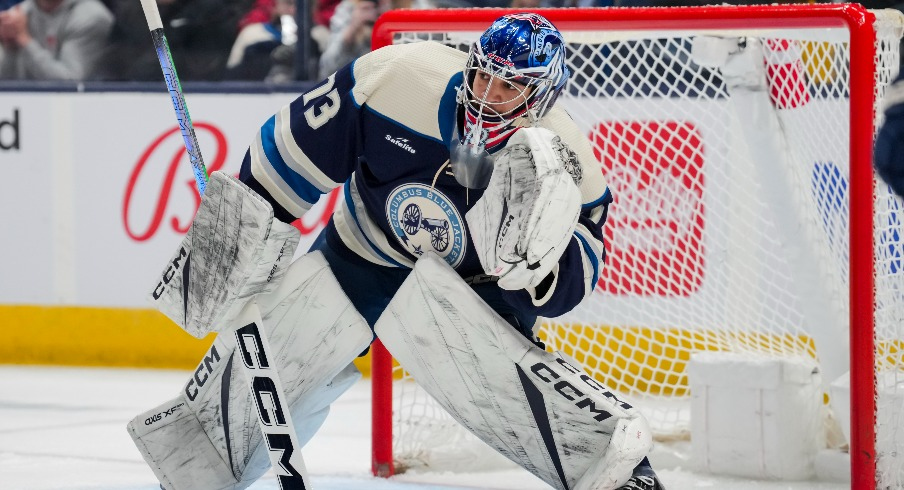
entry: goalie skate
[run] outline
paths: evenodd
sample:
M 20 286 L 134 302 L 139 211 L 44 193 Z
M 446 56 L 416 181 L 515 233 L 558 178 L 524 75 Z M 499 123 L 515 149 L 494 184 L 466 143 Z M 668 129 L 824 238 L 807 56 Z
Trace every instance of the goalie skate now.
M 617 490 L 665 490 L 664 486 L 659 480 L 657 476 L 651 467 L 646 465 L 639 465 L 634 471 L 631 478 L 622 486 Z

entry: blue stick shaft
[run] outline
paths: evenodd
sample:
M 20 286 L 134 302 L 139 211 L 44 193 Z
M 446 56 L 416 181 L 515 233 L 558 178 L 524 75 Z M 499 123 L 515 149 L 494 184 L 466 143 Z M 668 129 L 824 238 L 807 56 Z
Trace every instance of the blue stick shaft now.
M 184 99 L 182 89 L 163 29 L 159 28 L 151 31 L 152 38 L 163 73 L 165 82 L 168 89 L 180 128 L 196 181 L 200 196 L 204 194 L 208 177 L 207 169 L 206 169 L 188 109 Z

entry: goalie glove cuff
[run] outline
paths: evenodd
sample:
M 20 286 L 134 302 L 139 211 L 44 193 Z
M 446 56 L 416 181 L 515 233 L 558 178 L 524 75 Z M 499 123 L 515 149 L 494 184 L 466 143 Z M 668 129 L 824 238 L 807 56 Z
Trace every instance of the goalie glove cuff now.
M 549 274 L 534 287 L 529 286 L 525 288 L 530 295 L 533 305 L 539 307 L 545 305 L 552 296 L 558 281 L 559 267 L 557 263 Z

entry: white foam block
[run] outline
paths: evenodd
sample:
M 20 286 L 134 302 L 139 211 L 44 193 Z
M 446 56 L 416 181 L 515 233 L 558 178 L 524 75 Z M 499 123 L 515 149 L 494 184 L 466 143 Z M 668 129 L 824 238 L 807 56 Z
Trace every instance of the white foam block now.
M 845 441 L 850 442 L 850 373 L 846 372 L 841 376 L 834 380 L 830 386 L 830 403 L 844 435 Z
M 901 455 L 904 451 L 904 443 L 901 442 L 902 438 L 894 435 L 904 424 L 904 374 L 897 370 L 891 369 L 877 374 L 877 438 L 876 445 L 877 473 L 881 475 L 898 475 L 894 477 L 885 476 L 882 481 L 902 481 L 904 477 L 904 470 L 901 463 Z
M 797 480 L 815 477 L 815 456 L 825 445 L 824 419 L 825 415 L 820 375 L 815 361 L 808 359 L 778 359 L 726 353 L 699 353 L 693 355 L 688 366 L 692 408 L 691 413 L 692 465 L 701 470 L 713 473 L 758 478 Z

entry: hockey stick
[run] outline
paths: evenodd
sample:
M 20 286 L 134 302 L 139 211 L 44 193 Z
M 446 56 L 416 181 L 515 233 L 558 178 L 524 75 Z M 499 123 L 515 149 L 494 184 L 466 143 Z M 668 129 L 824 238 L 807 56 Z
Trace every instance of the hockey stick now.
M 162 20 L 155 0 L 141 0 L 142 5 L 153 42 L 162 70 L 165 83 L 169 92 L 193 171 L 200 195 L 204 194 L 208 177 L 206 168 L 201 155 L 193 125 L 184 98 L 181 86 L 163 29 Z
M 258 413 L 258 419 L 271 462 L 282 490 L 304 490 L 310 487 L 308 474 L 300 451 L 300 447 L 288 407 L 288 401 L 275 364 L 276 358 L 270 354 L 272 350 L 263 331 L 260 312 L 255 301 L 251 299 L 239 315 L 241 328 L 235 331 L 236 346 L 241 355 L 243 369 Z M 208 176 L 169 47 L 165 35 L 156 0 L 141 0 L 142 6 L 181 131 L 200 195 L 204 194 Z

